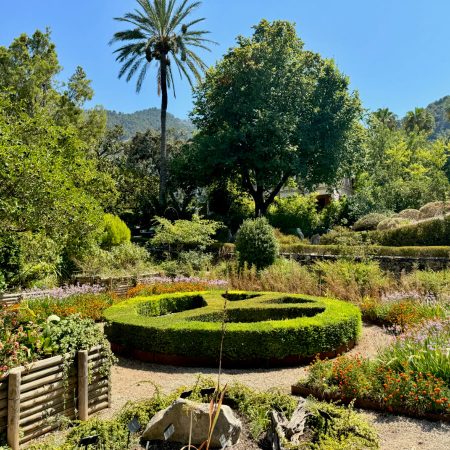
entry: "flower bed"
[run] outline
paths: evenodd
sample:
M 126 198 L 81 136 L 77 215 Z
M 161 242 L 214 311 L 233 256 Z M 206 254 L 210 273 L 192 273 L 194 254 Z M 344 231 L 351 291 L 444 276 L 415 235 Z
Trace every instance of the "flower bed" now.
M 229 293 L 222 291 L 207 291 L 195 293 L 137 297 L 115 305 L 104 312 L 109 323 L 105 331 L 115 350 L 149 361 L 182 365 L 217 365 L 222 338 L 223 342 L 222 362 L 229 366 L 259 366 L 292 365 L 312 359 L 316 354 L 332 356 L 353 346 L 358 338 L 361 330 L 361 316 L 358 308 L 350 304 L 332 299 L 280 293 L 241 293 L 232 300 Z
M 355 399 L 358 406 L 436 420 L 450 421 L 450 363 L 448 342 L 450 342 L 450 320 L 434 320 L 425 323 L 412 330 L 399 336 L 394 344 L 380 353 L 375 361 L 357 356 L 343 356 L 333 361 L 317 361 L 311 366 L 308 377 L 302 380 L 292 388 L 292 392 L 300 395 L 311 394 L 321 399 L 349 401 Z

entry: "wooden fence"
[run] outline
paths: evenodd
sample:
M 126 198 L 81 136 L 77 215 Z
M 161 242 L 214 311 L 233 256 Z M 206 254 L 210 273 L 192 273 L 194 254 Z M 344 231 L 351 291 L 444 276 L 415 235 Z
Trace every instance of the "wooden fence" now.
M 14 450 L 18 450 L 22 444 L 39 437 L 58 428 L 63 421 L 69 419 L 87 420 L 91 414 L 110 407 L 111 401 L 111 387 L 109 375 L 102 373 L 101 366 L 104 356 L 103 349 L 99 346 L 87 351 L 79 351 L 76 360 L 67 367 L 66 357 L 58 356 L 49 358 L 21 367 L 11 369 L 7 375 L 0 379 L 0 434 L 6 434 L 8 445 Z

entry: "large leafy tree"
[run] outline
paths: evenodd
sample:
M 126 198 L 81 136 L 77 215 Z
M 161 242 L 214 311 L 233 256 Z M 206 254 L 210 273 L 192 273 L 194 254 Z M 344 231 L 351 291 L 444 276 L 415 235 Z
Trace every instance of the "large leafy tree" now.
M 93 93 L 85 73 L 80 67 L 65 85 L 55 79 L 60 70 L 55 48 L 49 32 L 36 31 L 32 36 L 22 35 L 13 41 L 9 47 L 0 47 L 0 227 L 3 232 L 19 236 L 29 233 L 46 237 L 53 240 L 67 254 L 75 255 L 96 239 L 102 219 L 104 208 L 115 201 L 116 194 L 114 181 L 109 175 L 99 170 L 99 163 L 94 151 L 105 129 L 105 116 L 102 110 L 84 111 L 83 104 Z
M 193 28 L 205 19 L 190 19 L 191 14 L 200 6 L 201 2 L 184 0 L 137 0 L 138 9 L 115 20 L 132 25 L 131 29 L 115 33 L 111 43 L 120 43 L 124 45 L 115 50 L 118 62 L 122 64 L 119 74 L 119 78 L 126 76 L 128 82 L 137 74 L 136 91 L 140 91 L 148 70 L 154 62 L 156 66 L 157 91 L 161 98 L 161 128 L 160 151 L 160 186 L 159 199 L 161 206 L 165 205 L 167 197 L 168 177 L 167 146 L 166 141 L 166 118 L 168 102 L 168 88 L 174 88 L 174 80 L 173 71 L 175 66 L 178 70 L 180 76 L 184 75 L 192 87 L 195 79 L 200 82 L 202 72 L 207 68 L 205 64 L 195 50 L 200 49 L 208 50 L 208 44 L 212 42 L 204 37 L 209 32 Z
M 400 128 L 391 129 L 388 123 L 378 120 L 376 113 L 369 121 L 366 145 L 366 168 L 360 172 L 356 178 L 356 193 L 350 200 L 351 210 L 356 218 L 369 212 L 378 211 L 393 211 L 397 212 L 409 208 L 419 208 L 428 202 L 446 199 L 450 192 L 450 185 L 445 172 L 445 166 L 450 148 L 444 141 L 439 139 L 432 141 L 428 139 L 428 134 L 416 128 L 410 131 Z
M 333 61 L 321 58 L 318 54 L 305 50 L 292 23 L 281 21 L 270 22 L 262 20 L 251 38 L 238 37 L 237 43 L 216 66 L 208 71 L 205 79 L 196 91 L 195 107 L 192 118 L 199 131 L 195 138 L 198 165 L 207 182 L 213 178 L 224 177 L 237 180 L 254 201 L 256 215 L 265 214 L 269 205 L 291 177 L 295 177 L 302 186 L 312 188 L 316 183 L 327 182 L 332 183 L 339 174 L 340 169 L 348 165 L 357 149 L 355 139 L 362 108 L 357 95 L 349 92 L 349 80 L 338 70 Z

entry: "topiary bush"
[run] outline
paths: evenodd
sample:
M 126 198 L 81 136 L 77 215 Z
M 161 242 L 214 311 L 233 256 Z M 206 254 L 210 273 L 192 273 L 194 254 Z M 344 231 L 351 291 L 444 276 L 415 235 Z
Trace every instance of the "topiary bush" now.
M 259 270 L 263 269 L 274 263 L 279 251 L 279 246 L 273 229 L 265 218 L 258 218 L 244 221 L 237 234 L 236 239 L 236 250 L 238 253 L 238 260 L 241 267 L 247 263 L 250 267 L 254 266 Z
M 401 211 L 395 216 L 398 217 L 408 219 L 412 221 L 417 221 L 421 219 L 421 214 L 419 210 L 415 209 L 406 209 Z
M 381 221 L 377 226 L 377 230 L 386 230 L 393 229 L 406 225 L 413 223 L 410 219 L 398 217 L 393 217 L 391 218 L 387 218 Z
M 119 217 L 112 214 L 105 214 L 104 219 L 104 232 L 101 239 L 101 243 L 102 247 L 110 249 L 111 247 L 119 245 L 130 242 L 131 236 L 131 232 L 127 225 L 122 221 Z
M 353 226 L 353 231 L 364 231 L 373 230 L 377 229 L 378 224 L 387 218 L 386 214 L 379 213 L 371 213 L 364 216 L 357 220 Z
M 420 208 L 420 216 L 422 219 L 431 218 L 446 214 L 450 212 L 450 202 L 438 201 L 428 203 Z
M 332 299 L 294 294 L 259 292 L 247 292 L 247 297 L 241 300 L 235 299 L 224 306 L 226 291 L 208 291 L 134 298 L 114 305 L 105 311 L 105 316 L 109 323 L 105 328 L 108 338 L 117 348 L 136 357 L 155 362 L 167 362 L 190 365 L 195 364 L 215 365 L 218 361 L 219 351 L 223 337 L 222 363 L 233 366 L 245 363 L 252 366 L 266 365 L 293 364 L 318 354 L 341 351 L 355 343 L 359 336 L 361 328 L 361 314 L 358 308 L 348 303 Z M 225 334 L 222 327 L 225 319 Z

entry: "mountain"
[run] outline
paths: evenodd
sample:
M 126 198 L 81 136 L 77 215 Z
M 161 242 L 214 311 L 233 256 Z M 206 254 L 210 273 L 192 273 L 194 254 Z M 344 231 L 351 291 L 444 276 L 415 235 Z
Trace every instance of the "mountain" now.
M 432 137 L 435 138 L 439 136 L 446 135 L 450 135 L 450 119 L 448 116 L 448 112 L 446 112 L 450 110 L 450 94 L 428 105 L 426 109 L 432 113 L 435 119 L 436 127 Z
M 124 132 L 124 138 L 128 139 L 134 136 L 138 132 L 144 132 L 151 128 L 151 129 L 160 130 L 160 109 L 156 108 L 151 108 L 131 113 L 123 113 L 114 111 L 106 110 L 107 114 L 107 124 L 109 128 L 113 128 L 116 125 L 122 125 Z M 190 121 L 180 119 L 169 113 L 167 113 L 167 129 L 171 128 L 185 132 L 190 136 L 194 130 L 194 126 Z

